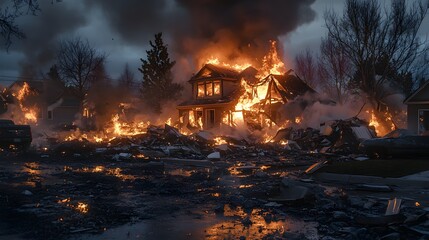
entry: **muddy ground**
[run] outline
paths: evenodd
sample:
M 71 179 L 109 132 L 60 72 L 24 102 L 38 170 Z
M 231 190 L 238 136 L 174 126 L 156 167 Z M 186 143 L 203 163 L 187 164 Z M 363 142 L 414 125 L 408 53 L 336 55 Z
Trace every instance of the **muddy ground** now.
M 2 152 L 0 156 L 0 239 L 376 239 L 387 236 L 391 239 L 429 239 L 424 232 L 429 223 L 425 209 L 428 198 L 428 189 L 395 190 L 385 193 L 359 191 L 348 185 L 333 185 L 311 180 L 311 176 L 303 175 L 303 170 L 317 161 L 345 159 L 341 156 L 293 152 L 263 152 L 248 154 L 241 152 L 223 154 L 220 160 L 181 161 L 177 159 L 115 158 L 101 154 L 79 154 L 65 155 L 31 151 L 26 153 Z M 356 220 L 361 215 L 384 215 L 389 197 L 400 196 L 401 191 L 407 197 L 403 202 L 401 212 L 405 215 L 402 220 L 374 225 Z M 309 193 L 305 198 L 292 201 L 281 196 L 285 178 L 298 182 L 309 189 Z M 410 198 L 409 191 L 415 193 Z

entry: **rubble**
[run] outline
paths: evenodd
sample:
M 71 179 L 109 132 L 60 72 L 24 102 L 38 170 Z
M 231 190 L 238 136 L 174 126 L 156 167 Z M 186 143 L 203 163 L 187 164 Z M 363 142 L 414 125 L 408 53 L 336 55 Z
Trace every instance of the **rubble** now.
M 194 228 L 190 234 L 202 238 L 224 238 L 271 239 L 288 237 L 322 239 L 373 239 L 381 236 L 387 239 L 398 237 L 409 238 L 425 235 L 429 225 L 425 205 L 417 207 L 416 201 L 401 197 L 402 202 L 393 204 L 374 194 L 401 194 L 401 187 L 371 183 L 351 185 L 352 181 L 343 183 L 326 183 L 315 177 L 322 167 L 333 162 L 366 160 L 359 155 L 351 155 L 360 139 L 365 136 L 361 120 L 352 119 L 331 122 L 330 129 L 282 129 L 268 144 L 222 136 L 222 141 L 208 131 L 201 131 L 185 136 L 172 126 L 149 126 L 146 133 L 98 142 L 90 142 L 86 140 L 56 141 L 23 155 L 19 153 L 0 152 L 3 156 L 8 154 L 6 162 L 0 162 L 0 210 L 7 214 L 0 216 L 10 227 L 8 233 L 26 233 L 27 237 L 38 239 L 62 239 L 85 234 L 105 234 L 107 229 L 113 229 L 128 223 L 162 223 L 171 215 L 189 217 L 188 222 Z M 393 215 L 381 215 L 387 208 Z M 180 238 L 175 231 L 170 237 Z M 20 218 L 6 218 L 15 215 Z
M 274 137 L 269 141 L 272 142 L 282 144 L 289 150 L 300 150 L 315 151 L 325 153 L 335 153 L 344 155 L 354 153 L 358 153 L 358 147 L 360 142 L 364 140 L 376 137 L 375 129 L 368 124 L 370 123 L 355 117 L 350 119 L 333 121 L 322 123 L 320 129 L 307 128 L 305 129 L 298 129 L 290 128 L 280 129 Z

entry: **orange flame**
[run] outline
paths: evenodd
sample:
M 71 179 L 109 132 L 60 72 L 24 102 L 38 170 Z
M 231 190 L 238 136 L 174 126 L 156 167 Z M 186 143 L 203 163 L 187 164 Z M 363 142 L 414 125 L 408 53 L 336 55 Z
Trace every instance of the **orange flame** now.
M 383 113 L 383 117 L 385 117 L 385 120 L 386 124 L 382 124 L 377 118 L 375 114 L 374 110 L 368 110 L 366 111 L 369 115 L 370 113 L 369 123 L 368 125 L 374 127 L 376 132 L 377 136 L 383 136 L 392 131 L 396 129 L 396 127 L 392 120 L 392 115 L 388 112 L 387 111 Z
M 244 91 L 242 95 L 239 98 L 233 112 L 229 113 L 223 113 L 225 114 L 222 118 L 222 123 L 230 125 L 240 125 L 245 123 L 244 116 L 244 112 L 249 112 L 259 114 L 260 109 L 256 105 L 266 98 L 269 85 L 269 81 L 260 82 L 257 84 L 251 85 L 243 78 L 240 83 L 241 87 Z M 259 71 L 259 73 L 256 77 L 260 79 L 264 79 L 271 74 L 285 74 L 285 65 L 279 57 L 276 47 L 276 41 L 270 41 L 271 46 L 269 51 L 262 61 L 262 67 Z M 220 62 L 218 58 L 212 57 L 205 62 L 209 63 L 235 69 L 236 70 L 243 70 L 252 65 L 247 63 L 231 65 L 231 64 Z M 271 120 L 267 119 L 261 121 L 261 125 L 271 125 Z M 195 122 L 195 119 L 190 120 Z
M 15 93 L 11 94 L 18 100 L 19 106 L 21 110 L 24 115 L 24 119 L 21 123 L 27 124 L 30 123 L 37 123 L 37 114 L 38 110 L 35 106 L 31 108 L 24 106 L 24 100 L 31 94 L 30 87 L 27 82 L 24 82 L 22 87 Z

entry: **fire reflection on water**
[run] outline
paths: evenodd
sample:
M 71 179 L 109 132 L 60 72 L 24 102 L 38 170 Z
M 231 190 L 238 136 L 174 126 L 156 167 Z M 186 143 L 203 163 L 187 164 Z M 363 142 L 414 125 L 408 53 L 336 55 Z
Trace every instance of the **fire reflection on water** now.
M 78 172 L 91 173 L 96 173 L 103 174 L 107 176 L 113 176 L 123 181 L 130 180 L 135 180 L 136 177 L 132 175 L 126 174 L 124 174 L 122 169 L 118 167 L 114 168 L 110 168 L 99 165 L 92 167 L 73 168 L 69 166 L 64 166 L 63 169 L 65 172 L 68 171 Z
M 24 185 L 35 187 L 37 182 L 41 181 L 41 176 L 42 172 L 40 166 L 40 164 L 36 162 L 27 162 L 29 163 L 25 163 L 21 170 L 22 172 L 28 174 L 28 178 Z
M 58 200 L 57 203 L 63 205 L 72 209 L 82 214 L 84 214 L 88 213 L 89 209 L 89 205 L 86 203 L 78 201 L 76 202 L 72 201 L 70 197 L 67 198 Z
M 270 213 L 265 213 L 260 209 L 253 209 L 250 213 L 246 213 L 241 207 L 232 208 L 228 205 L 224 205 L 224 216 L 228 219 L 208 227 L 205 231 L 206 233 L 206 239 L 221 239 L 230 237 L 239 236 L 244 236 L 249 239 L 260 239 L 268 234 L 273 233 L 279 233 L 281 234 L 285 231 L 289 230 L 289 223 L 284 219 L 275 221 L 268 218 L 265 216 Z M 252 224 L 247 225 L 243 224 L 242 219 L 246 218 L 248 217 Z M 236 218 L 233 220 L 229 219 L 231 218 Z M 264 217 L 266 217 L 266 221 Z

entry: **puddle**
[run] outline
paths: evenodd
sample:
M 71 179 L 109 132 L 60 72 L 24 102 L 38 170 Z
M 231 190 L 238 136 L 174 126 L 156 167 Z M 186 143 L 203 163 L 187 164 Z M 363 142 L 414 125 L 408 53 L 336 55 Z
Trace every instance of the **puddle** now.
M 258 208 L 247 214 L 241 208 L 231 209 L 226 204 L 224 216 L 218 216 L 214 214 L 185 214 L 178 216 L 166 216 L 151 220 L 145 220 L 135 224 L 127 225 L 107 230 L 101 234 L 97 235 L 92 235 L 88 234 L 72 237 L 73 240 L 97 240 L 108 239 L 113 240 L 118 239 L 143 239 L 148 240 L 171 239 L 237 239 L 241 236 L 245 236 L 248 239 L 261 239 L 266 235 L 275 233 L 279 236 L 285 232 L 302 233 L 309 239 L 318 239 L 316 227 L 318 223 L 306 222 L 299 220 L 285 218 L 280 220 L 267 222 L 264 218 L 264 214 Z M 244 226 L 242 220 L 247 216 L 253 224 Z

